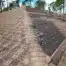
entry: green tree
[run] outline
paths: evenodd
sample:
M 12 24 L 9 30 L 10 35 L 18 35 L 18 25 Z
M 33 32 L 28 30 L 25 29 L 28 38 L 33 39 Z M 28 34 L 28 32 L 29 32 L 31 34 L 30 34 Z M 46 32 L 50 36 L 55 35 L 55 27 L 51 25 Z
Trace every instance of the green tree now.
M 54 11 L 57 11 L 57 8 L 55 2 L 53 2 L 50 4 L 50 8 Z
M 64 0 L 56 0 L 56 6 L 58 7 L 59 6 L 60 6 L 60 9 L 60 11 L 63 7 L 63 14 L 64 12 L 64 4 Z M 61 6 L 60 5 L 62 4 L 63 4 L 63 6 Z
M 56 6 L 61 6 L 59 5 L 63 4 L 64 0 L 56 0 Z
M 55 11 L 60 10 L 60 15 L 61 13 L 62 8 L 63 10 L 63 14 L 64 12 L 64 0 L 56 0 L 56 2 L 52 2 L 50 5 L 50 6 L 54 12 Z

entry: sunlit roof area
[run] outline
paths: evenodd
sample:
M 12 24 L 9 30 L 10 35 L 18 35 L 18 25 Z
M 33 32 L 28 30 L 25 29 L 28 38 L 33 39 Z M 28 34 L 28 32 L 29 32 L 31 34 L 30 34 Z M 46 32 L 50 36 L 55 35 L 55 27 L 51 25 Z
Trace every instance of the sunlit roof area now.
M 48 3 L 49 4 L 56 1 L 57 0 L 45 0 L 47 4 Z

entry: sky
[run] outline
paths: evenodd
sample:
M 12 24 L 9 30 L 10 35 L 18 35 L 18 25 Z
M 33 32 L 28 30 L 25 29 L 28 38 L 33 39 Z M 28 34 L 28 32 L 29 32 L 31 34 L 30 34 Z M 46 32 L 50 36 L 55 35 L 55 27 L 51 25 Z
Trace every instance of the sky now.
M 45 3 L 49 3 L 48 4 L 53 2 L 57 0 L 44 0 L 47 2 Z
M 48 10 L 48 4 L 49 4 L 56 1 L 57 0 L 45 0 L 47 4 L 46 5 L 45 9 Z

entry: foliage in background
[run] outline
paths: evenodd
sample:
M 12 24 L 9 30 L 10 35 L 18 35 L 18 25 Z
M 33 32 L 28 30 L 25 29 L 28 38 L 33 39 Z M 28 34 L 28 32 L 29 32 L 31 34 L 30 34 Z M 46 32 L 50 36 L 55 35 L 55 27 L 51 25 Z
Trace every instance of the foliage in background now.
M 64 3 L 64 0 L 56 0 L 56 5 L 57 7 Z
M 53 11 L 57 11 L 56 3 L 54 2 L 53 1 L 50 5 L 50 6 Z
M 40 9 L 45 10 L 46 2 L 41 0 L 38 0 L 36 4 L 37 4 L 37 5 Z
M 56 0 L 56 2 L 52 2 L 50 5 L 50 7 L 51 7 L 53 11 L 58 11 L 59 9 L 61 15 L 62 10 L 63 8 L 63 14 L 64 12 L 64 0 Z

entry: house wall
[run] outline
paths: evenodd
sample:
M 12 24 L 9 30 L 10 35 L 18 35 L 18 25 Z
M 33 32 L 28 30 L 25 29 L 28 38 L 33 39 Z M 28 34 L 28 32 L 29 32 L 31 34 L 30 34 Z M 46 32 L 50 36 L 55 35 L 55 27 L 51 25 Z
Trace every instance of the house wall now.
M 0 2 L 4 4 L 0 4 L 1 8 L 3 9 L 10 6 L 8 5 L 14 1 L 17 1 L 15 0 L 3 0 Z
M 64 0 L 64 4 L 65 6 L 64 11 L 66 15 L 66 0 Z
M 64 0 L 64 4 L 66 5 L 66 0 Z

